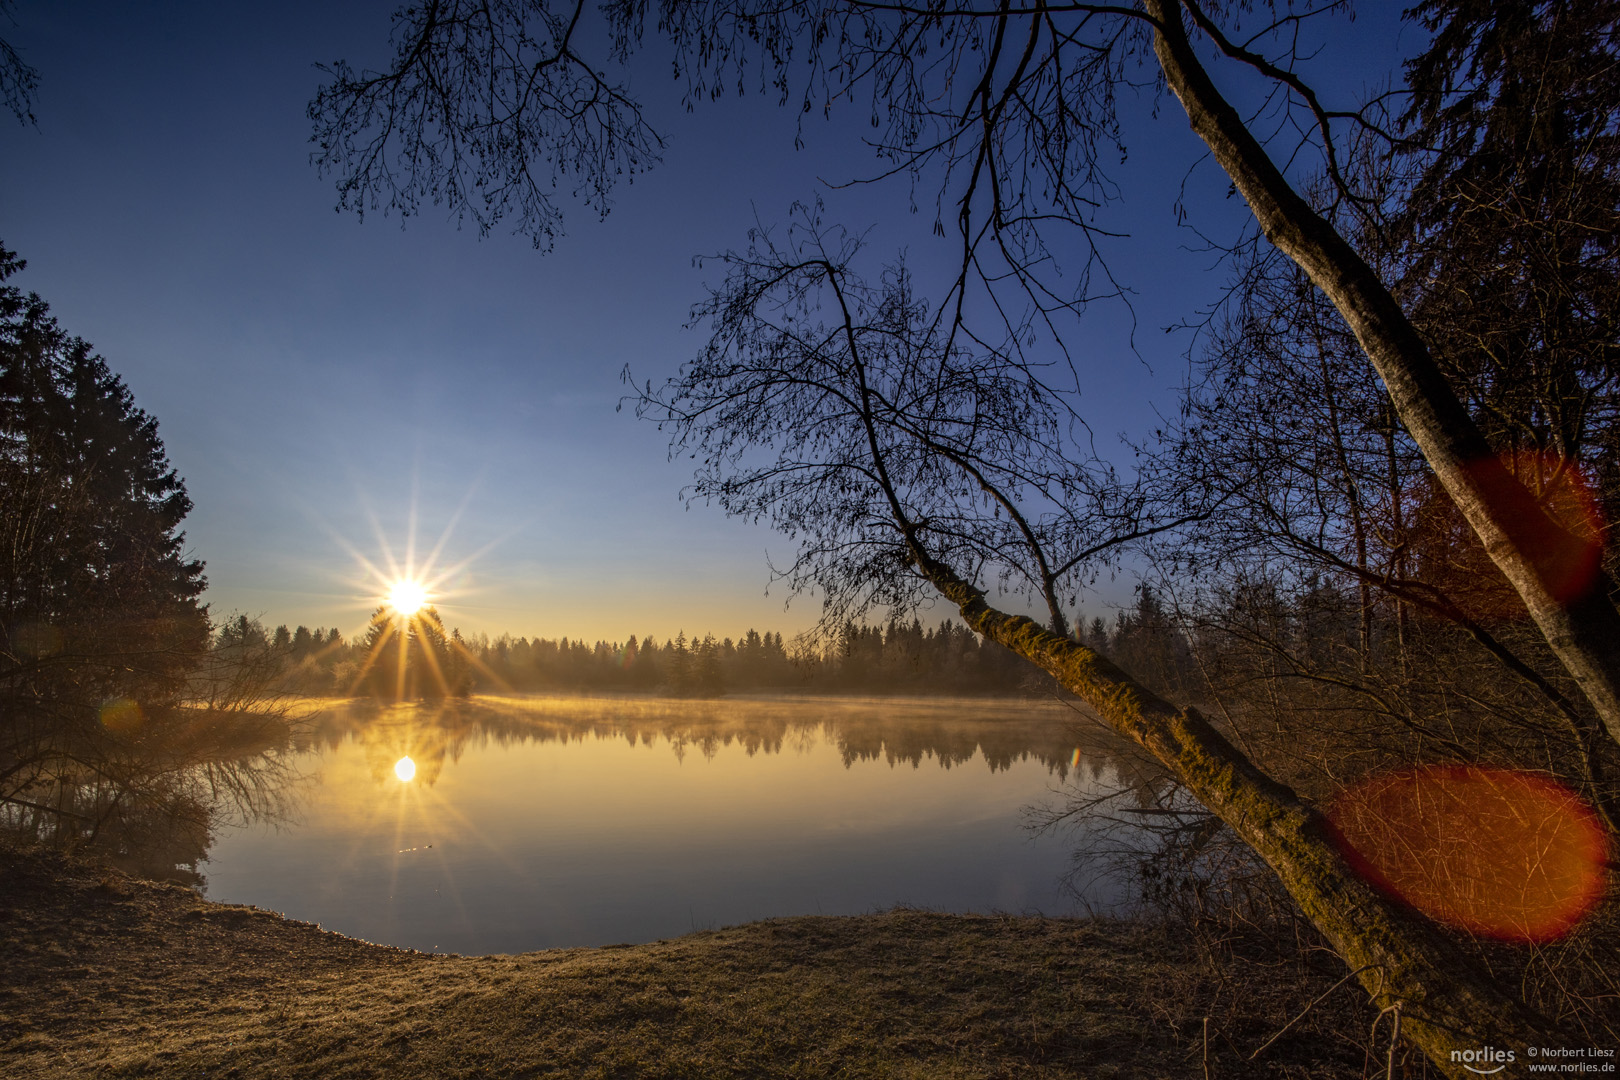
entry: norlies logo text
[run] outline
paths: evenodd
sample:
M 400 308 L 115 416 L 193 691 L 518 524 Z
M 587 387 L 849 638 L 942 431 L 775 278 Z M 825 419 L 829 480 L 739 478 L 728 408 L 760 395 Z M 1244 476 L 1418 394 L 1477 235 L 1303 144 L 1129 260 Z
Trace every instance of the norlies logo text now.
M 1450 1061 L 1461 1064 L 1470 1071 L 1482 1075 L 1489 1075 L 1500 1072 L 1515 1061 L 1515 1052 L 1511 1050 L 1503 1050 L 1488 1046 L 1479 1049 L 1455 1050 L 1450 1051 Z M 1487 1068 L 1476 1067 L 1476 1064 L 1483 1066 L 1495 1066 Z

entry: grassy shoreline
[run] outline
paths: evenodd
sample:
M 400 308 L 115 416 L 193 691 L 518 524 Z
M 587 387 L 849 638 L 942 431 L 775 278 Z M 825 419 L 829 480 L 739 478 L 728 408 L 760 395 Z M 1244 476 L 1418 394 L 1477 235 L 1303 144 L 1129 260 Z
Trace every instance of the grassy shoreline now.
M 209 903 L 186 888 L 149 883 L 47 854 L 0 851 L 0 1074 L 13 1078 L 108 1076 L 219 1077 L 1171 1077 L 1203 1075 L 1202 1019 L 1231 987 L 1152 927 L 1107 921 L 950 915 L 904 909 L 863 916 L 776 919 L 643 945 L 545 951 L 518 956 L 444 957 L 373 945 L 252 908 Z M 1214 1076 L 1359 1075 L 1361 1055 L 1307 1020 L 1254 1066 L 1240 1060 L 1332 980 L 1323 974 L 1284 994 L 1257 986 L 1250 1006 L 1223 1012 L 1210 1048 Z

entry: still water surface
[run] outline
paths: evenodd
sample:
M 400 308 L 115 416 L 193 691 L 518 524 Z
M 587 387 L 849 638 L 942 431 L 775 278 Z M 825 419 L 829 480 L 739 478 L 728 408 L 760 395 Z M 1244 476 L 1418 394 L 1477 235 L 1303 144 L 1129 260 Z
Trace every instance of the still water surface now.
M 254 904 L 367 940 L 427 950 L 472 954 L 652 940 L 771 916 L 858 913 L 905 904 L 952 911 L 1072 914 L 1078 901 L 1060 885 L 1076 842 L 1073 833 L 1034 834 L 1027 826 L 1027 809 L 1114 783 L 1104 740 L 1057 702 L 769 698 L 700 702 L 642 698 L 512 697 L 430 706 L 339 706 L 313 717 L 287 824 L 224 831 L 206 865 L 211 900 Z

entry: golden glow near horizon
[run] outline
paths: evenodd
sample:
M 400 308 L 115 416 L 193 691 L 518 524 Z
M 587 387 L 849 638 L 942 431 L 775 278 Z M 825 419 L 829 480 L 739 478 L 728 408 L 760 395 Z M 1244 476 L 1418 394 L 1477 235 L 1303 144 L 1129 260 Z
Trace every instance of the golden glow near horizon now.
M 390 585 L 388 593 L 388 602 L 395 612 L 404 617 L 414 616 L 428 601 L 426 591 L 422 585 L 412 580 L 405 579 L 397 581 Z
M 402 782 L 410 782 L 416 775 L 416 764 L 410 756 L 404 756 L 397 761 L 394 767 L 395 776 Z

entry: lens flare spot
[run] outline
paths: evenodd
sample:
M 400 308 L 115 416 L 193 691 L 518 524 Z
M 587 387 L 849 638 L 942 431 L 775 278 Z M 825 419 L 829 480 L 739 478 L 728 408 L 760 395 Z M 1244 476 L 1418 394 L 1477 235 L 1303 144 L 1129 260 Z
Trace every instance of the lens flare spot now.
M 400 615 L 408 617 L 416 614 L 427 602 L 426 590 L 419 583 L 407 579 L 398 581 L 390 586 L 388 594 L 389 605 Z
M 1550 454 L 1522 451 L 1501 456 L 1501 464 L 1531 491 L 1548 518 L 1525 523 L 1535 555 L 1542 564 L 1552 591 L 1559 602 L 1570 602 L 1584 595 L 1594 583 L 1601 568 L 1604 521 L 1592 484 L 1576 466 Z
M 105 702 L 101 707 L 99 713 L 100 722 L 105 729 L 117 735 L 128 736 L 136 734 L 143 724 L 144 718 L 141 708 L 137 703 L 127 698 L 116 698 Z
M 394 772 L 398 780 L 402 782 L 410 782 L 416 775 L 416 764 L 410 756 L 403 756 L 394 764 Z
M 1449 766 L 1405 770 L 1370 778 L 1342 792 L 1327 813 L 1343 854 L 1362 874 L 1380 888 L 1436 920 L 1491 938 L 1518 941 L 1550 941 L 1566 935 L 1601 899 L 1608 852 L 1606 834 L 1593 812 L 1572 792 L 1547 776 L 1496 768 Z
M 1528 490 L 1541 509 L 1516 522 L 1520 547 L 1538 564 L 1546 586 L 1557 601 L 1568 604 L 1585 596 L 1600 579 L 1605 523 L 1593 485 L 1576 465 L 1550 454 L 1522 451 L 1464 465 L 1477 482 L 1488 488 L 1510 479 Z M 1450 497 L 1433 480 L 1426 480 L 1413 494 L 1410 547 L 1417 576 L 1449 593 L 1466 614 L 1477 619 L 1522 619 L 1527 613 L 1518 593 L 1494 563 Z

